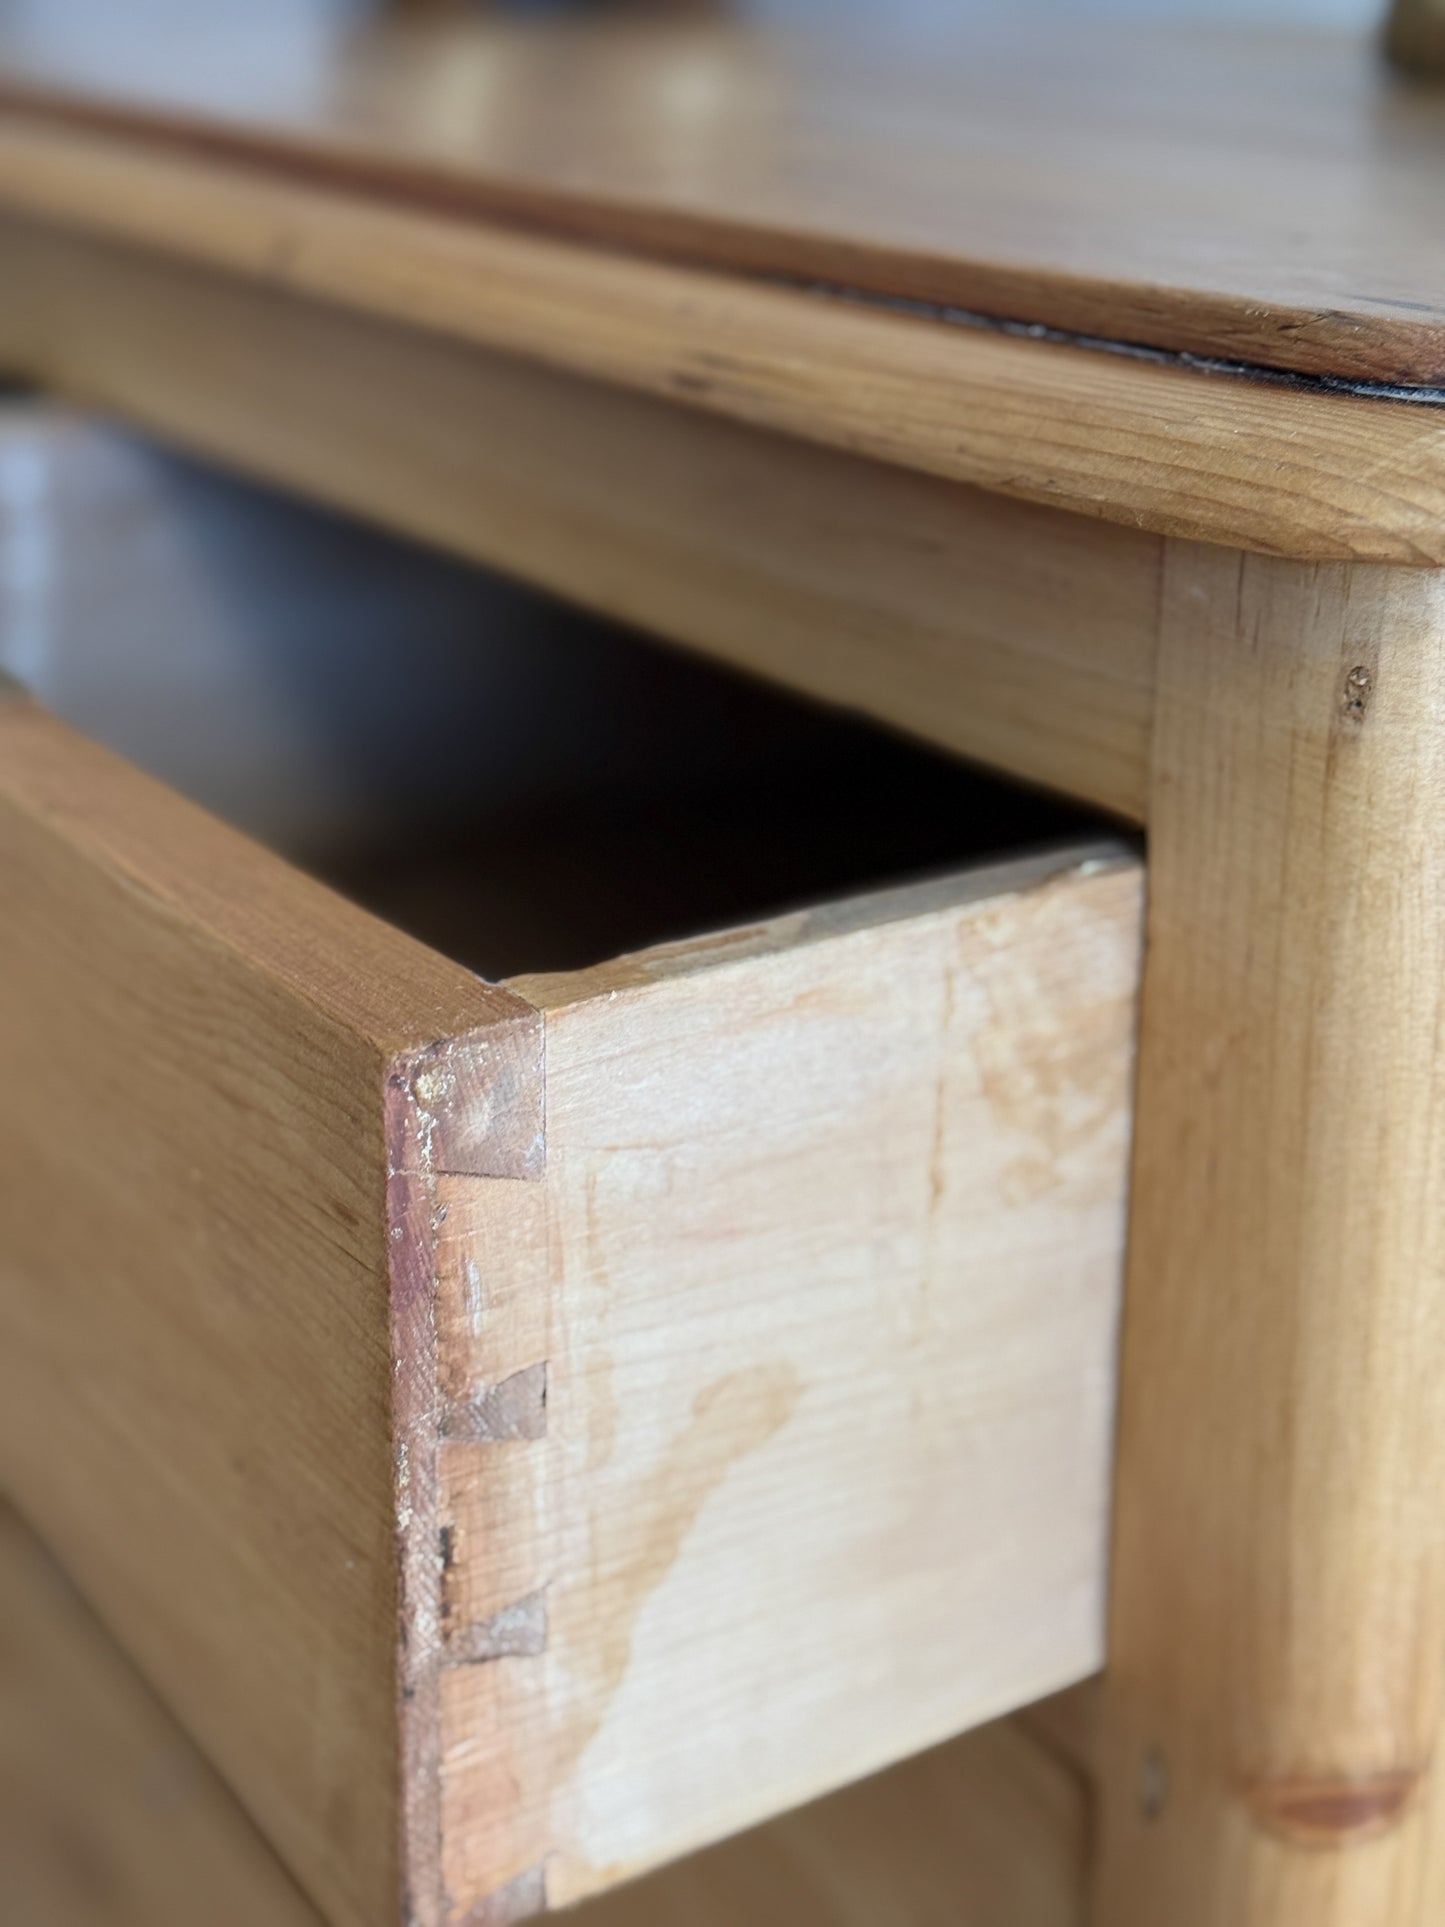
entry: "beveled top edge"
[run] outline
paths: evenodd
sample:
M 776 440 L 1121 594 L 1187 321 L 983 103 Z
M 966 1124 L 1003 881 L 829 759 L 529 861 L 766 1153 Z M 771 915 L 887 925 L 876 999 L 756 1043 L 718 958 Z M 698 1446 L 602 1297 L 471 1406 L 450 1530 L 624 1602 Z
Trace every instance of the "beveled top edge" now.
M 1169 21 L 1029 20 L 1003 8 L 931 9 L 926 28 L 891 9 L 887 25 L 759 0 L 742 19 L 683 21 L 380 15 L 299 4 L 281 22 L 263 8 L 147 33 L 143 21 L 106 22 L 103 9 L 32 9 L 0 28 L 0 101 L 79 127 L 132 134 L 159 152 L 242 161 L 298 185 L 325 184 L 414 211 L 517 226 L 738 273 L 820 280 L 890 298 L 956 306 L 1109 339 L 1351 381 L 1445 385 L 1445 272 L 1438 247 L 1438 181 L 1445 166 L 1445 100 L 1392 74 L 1366 35 Z
M 450 340 L 651 393 L 676 403 L 989 490 L 1160 533 L 1299 558 L 1445 566 L 1445 409 L 1265 382 L 1156 357 L 1126 355 L 844 299 L 827 288 L 778 286 L 713 269 L 665 264 L 602 247 L 396 208 L 334 187 L 300 186 L 235 161 L 191 160 L 183 170 L 143 142 L 0 115 L 0 207 L 109 245 L 156 251 L 291 297 L 303 296 Z

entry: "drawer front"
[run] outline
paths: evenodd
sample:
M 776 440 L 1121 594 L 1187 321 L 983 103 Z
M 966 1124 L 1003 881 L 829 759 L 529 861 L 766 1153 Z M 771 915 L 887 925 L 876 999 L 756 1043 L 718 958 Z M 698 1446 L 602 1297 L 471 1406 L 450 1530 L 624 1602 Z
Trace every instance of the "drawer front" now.
M 1097 1665 L 1142 878 L 1117 852 L 1036 858 L 623 959 L 595 970 L 491 986 L 348 905 L 20 700 L 0 705 L 0 1046 L 10 1073 L 5 1129 L 0 1448 L 19 1499 L 332 1921 L 395 1921 L 430 1923 L 499 1920 L 578 1897 L 1082 1676 Z

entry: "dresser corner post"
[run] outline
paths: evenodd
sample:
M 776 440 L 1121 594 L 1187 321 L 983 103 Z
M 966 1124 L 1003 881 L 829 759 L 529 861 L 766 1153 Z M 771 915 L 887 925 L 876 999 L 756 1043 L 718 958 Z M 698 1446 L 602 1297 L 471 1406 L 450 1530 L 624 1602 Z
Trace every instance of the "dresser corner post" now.
M 1430 1857 L 1431 1832 L 1445 1836 L 1445 1761 L 1436 1764 L 1445 1635 L 1445 1536 L 1438 1525 L 1445 1461 L 1445 1086 L 1438 1044 L 1445 1007 L 1445 577 L 1377 564 L 1307 563 L 1171 542 L 1164 569 L 1151 787 L 1149 906 L 1116 1477 L 1107 1699 L 1093 1927 L 1423 1927 L 1445 1904 L 1445 1853 Z

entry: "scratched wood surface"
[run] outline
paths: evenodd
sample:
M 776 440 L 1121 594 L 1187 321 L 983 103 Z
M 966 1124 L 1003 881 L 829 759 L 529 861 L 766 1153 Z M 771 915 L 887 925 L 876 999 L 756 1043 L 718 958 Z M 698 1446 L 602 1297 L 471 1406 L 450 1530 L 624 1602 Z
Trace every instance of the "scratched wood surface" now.
M 289 23 L 262 9 L 167 18 L 163 33 L 100 6 L 12 11 L 0 36 L 6 97 L 25 109 L 138 132 L 154 144 L 239 155 L 276 173 L 329 179 L 402 202 L 515 221 L 742 270 L 811 279 L 1107 337 L 1309 372 L 1391 381 L 1445 381 L 1445 262 L 1438 247 L 1438 179 L 1445 160 L 1445 101 L 1400 82 L 1363 37 L 1054 19 L 1040 32 L 1028 17 L 932 12 L 929 29 L 891 32 L 865 14 L 751 12 L 746 22 L 572 28 L 460 18 L 359 25 L 344 10 L 302 6 Z

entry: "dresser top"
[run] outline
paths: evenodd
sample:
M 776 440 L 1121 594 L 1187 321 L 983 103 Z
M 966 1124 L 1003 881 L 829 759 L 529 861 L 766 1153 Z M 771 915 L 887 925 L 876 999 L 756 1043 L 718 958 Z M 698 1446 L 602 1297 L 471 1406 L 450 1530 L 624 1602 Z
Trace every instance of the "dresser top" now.
M 105 8 L 0 14 L 0 104 L 106 129 L 437 212 L 531 227 L 656 257 L 839 289 L 882 302 L 955 310 L 1109 341 L 1356 383 L 1445 387 L 1445 94 L 1393 76 L 1370 44 L 1351 37 L 1033 22 L 1026 32 L 993 18 L 931 31 L 840 26 L 821 18 L 679 25 L 466 19 L 376 22 L 307 7 L 279 20 L 269 9 L 197 9 L 159 35 L 116 23 Z

